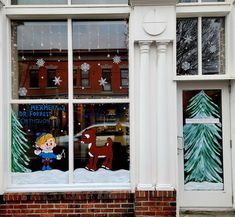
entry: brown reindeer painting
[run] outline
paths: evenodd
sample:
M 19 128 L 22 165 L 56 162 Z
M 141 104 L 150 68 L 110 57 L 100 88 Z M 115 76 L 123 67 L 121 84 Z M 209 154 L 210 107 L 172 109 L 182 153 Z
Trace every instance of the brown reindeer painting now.
M 99 158 L 105 158 L 105 159 L 101 167 L 111 171 L 112 167 L 113 154 L 112 147 L 113 140 L 109 137 L 107 138 L 107 142 L 101 147 L 97 147 L 96 144 L 96 128 L 92 128 L 87 130 L 82 133 L 82 137 L 81 142 L 87 144 L 88 146 L 89 161 L 87 166 L 85 168 L 88 170 L 92 171 L 96 171 L 97 169 L 97 163 Z

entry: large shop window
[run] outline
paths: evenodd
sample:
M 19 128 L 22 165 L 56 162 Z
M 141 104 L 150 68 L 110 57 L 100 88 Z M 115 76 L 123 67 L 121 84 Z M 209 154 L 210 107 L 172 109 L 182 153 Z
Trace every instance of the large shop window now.
M 198 75 L 225 74 L 225 19 L 220 17 L 202 17 L 197 18 L 181 18 L 177 19 L 177 75 Z
M 129 91 L 128 82 L 129 76 L 127 67 L 123 73 L 123 66 L 128 67 L 128 51 L 127 44 L 128 38 L 128 25 L 126 21 L 80 21 L 74 20 L 73 22 L 61 21 L 12 21 L 12 61 L 11 126 L 11 180 L 13 185 L 50 184 L 77 184 L 88 185 L 98 183 L 104 185 L 108 183 L 129 184 L 130 149 L 129 128 Z M 72 38 L 73 49 L 68 49 L 68 38 Z M 73 54 L 73 63 L 68 60 L 68 54 Z M 67 26 L 71 24 L 71 36 Z

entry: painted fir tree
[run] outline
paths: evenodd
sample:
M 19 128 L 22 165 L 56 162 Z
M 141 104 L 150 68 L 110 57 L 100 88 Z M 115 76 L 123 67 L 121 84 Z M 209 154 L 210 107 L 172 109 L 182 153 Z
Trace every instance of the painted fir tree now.
M 14 112 L 12 110 L 11 114 L 12 138 L 12 172 L 30 172 L 31 170 L 27 168 L 29 164 L 29 160 L 30 161 L 26 153 L 29 148 L 28 141 L 26 137 L 26 133 L 22 131 L 22 127 L 23 128 L 21 124 L 18 120 Z
M 221 141 L 221 123 L 202 123 L 191 123 L 185 124 L 183 129 L 184 139 L 184 147 L 185 155 L 184 153 L 185 165 L 184 169 L 186 175 L 185 179 L 185 183 L 192 182 L 207 182 L 222 183 L 222 164 L 221 160 L 222 148 L 220 141 Z M 220 118 L 219 108 L 203 90 L 190 99 L 187 109 L 190 119 L 199 119 Z

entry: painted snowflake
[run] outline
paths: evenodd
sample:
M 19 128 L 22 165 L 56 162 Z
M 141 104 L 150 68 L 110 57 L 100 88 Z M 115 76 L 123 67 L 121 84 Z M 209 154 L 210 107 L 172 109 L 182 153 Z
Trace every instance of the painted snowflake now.
M 121 57 L 117 55 L 116 54 L 113 58 L 113 63 L 119 64 L 121 61 Z
M 36 65 L 39 67 L 43 67 L 45 63 L 44 59 L 42 58 L 38 59 L 37 60 Z
M 185 37 L 184 38 L 184 42 L 188 44 L 190 44 L 191 43 L 193 39 L 192 40 L 192 36 L 188 35 Z
M 99 85 L 104 87 L 108 82 L 107 83 L 106 78 L 102 78 L 102 76 L 100 80 L 98 80 L 99 84 Z
M 211 53 L 215 53 L 217 49 L 215 45 L 213 45 L 209 48 L 210 52 Z
M 21 89 L 20 87 L 18 91 L 19 95 L 20 96 L 26 96 L 27 94 L 27 89 L 25 87 L 21 87 Z
M 190 69 L 191 66 L 190 63 L 186 62 L 183 62 L 182 65 L 182 69 L 186 71 Z
M 23 55 L 21 58 L 22 60 L 26 60 L 26 59 Z
M 53 81 L 55 84 L 56 85 L 60 85 L 60 84 L 62 81 L 60 77 L 55 77 Z
M 86 63 L 83 63 L 81 66 L 81 70 L 84 71 L 89 71 L 90 67 L 90 65 Z

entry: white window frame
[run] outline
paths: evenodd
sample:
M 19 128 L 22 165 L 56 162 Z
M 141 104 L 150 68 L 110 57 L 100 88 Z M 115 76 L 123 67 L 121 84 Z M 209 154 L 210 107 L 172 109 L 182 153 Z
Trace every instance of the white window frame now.
M 174 80 L 230 80 L 233 73 L 232 70 L 234 66 L 234 62 L 230 60 L 232 56 L 232 46 L 228 45 L 233 44 L 231 34 L 231 26 L 233 22 L 232 17 L 232 10 L 231 6 L 232 4 L 232 0 L 225 0 L 225 2 L 207 2 L 199 3 L 201 2 L 195 3 L 178 3 L 176 7 L 176 12 L 177 18 L 198 18 L 198 74 L 194 75 L 175 75 Z M 225 74 L 202 75 L 202 62 L 201 55 L 202 57 L 201 48 L 202 44 L 201 43 L 201 20 L 205 17 L 224 17 L 225 19 Z
M 4 168 L 9 168 L 4 173 L 3 179 L 4 185 L 3 189 L 8 192 L 43 191 L 53 192 L 54 191 L 80 191 L 122 190 L 134 190 L 134 182 L 133 177 L 135 172 L 132 170 L 133 166 L 133 148 L 131 144 L 130 148 L 130 183 L 96 183 L 74 184 L 73 179 L 74 164 L 73 159 L 73 109 L 73 104 L 84 104 L 125 103 L 129 103 L 129 119 L 133 121 L 133 107 L 131 102 L 133 101 L 134 92 L 131 84 L 129 88 L 129 98 L 111 99 L 73 99 L 73 58 L 72 35 L 72 20 L 75 19 L 111 19 L 128 19 L 130 13 L 130 9 L 128 5 L 109 5 L 108 8 L 103 5 L 89 6 L 66 5 L 66 6 L 57 5 L 31 6 L 11 5 L 5 7 L 6 25 L 7 27 L 6 31 L 7 45 L 5 49 L 7 56 L 7 63 L 4 68 L 6 76 L 1 80 L 3 85 L 5 99 L 8 103 L 3 107 L 4 117 L 3 121 L 4 125 L 3 129 L 7 129 L 7 133 L 4 133 L 3 142 L 3 153 L 6 153 L 3 160 Z M 67 104 L 69 113 L 69 173 L 69 184 L 59 184 L 55 186 L 49 185 L 40 185 L 40 184 L 20 186 L 11 184 L 11 128 L 10 124 L 11 116 L 11 104 Z M 41 20 L 42 18 L 48 20 L 67 20 L 68 46 L 68 99 L 32 99 L 28 100 L 16 99 L 12 99 L 11 68 L 11 20 Z M 130 121 L 130 143 L 132 143 L 134 133 L 132 125 Z M 132 55 L 133 51 L 129 45 L 129 55 Z M 129 78 L 132 82 L 131 70 L 129 68 Z

